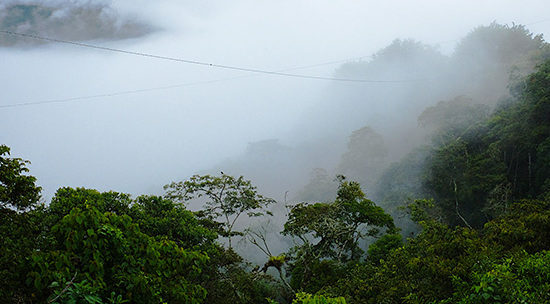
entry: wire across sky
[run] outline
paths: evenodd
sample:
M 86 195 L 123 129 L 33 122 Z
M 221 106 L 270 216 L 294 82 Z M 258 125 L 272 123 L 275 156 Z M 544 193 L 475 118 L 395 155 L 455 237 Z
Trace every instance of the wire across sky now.
M 252 73 L 252 75 L 244 75 L 232 77 L 192 82 L 166 86 L 122 91 L 66 98 L 35 101 L 0 105 L 0 108 L 8 108 L 55 103 L 60 103 L 75 102 L 104 97 L 109 97 L 153 91 L 185 87 L 226 81 L 251 77 L 259 74 L 288 77 L 329 81 L 365 83 L 405 83 L 422 81 L 426 79 L 404 79 L 400 80 L 380 79 L 365 79 L 347 78 L 327 77 L 311 75 L 288 73 L 290 71 L 340 63 L 367 58 L 372 56 L 364 56 L 309 65 L 273 71 L 246 67 L 212 63 L 188 59 L 158 55 L 149 53 L 126 50 L 79 42 L 59 39 L 30 34 L 1 30 L 0 33 L 17 37 L 44 41 L 74 46 L 124 54 L 151 58 L 214 68 L 238 71 Z M 550 21 L 550 19 L 537 20 L 539 21 L 524 24 L 529 25 Z M 444 41 L 449 42 L 456 40 Z
M 187 59 L 152 54 L 148 53 L 125 50 L 72 41 L 57 39 L 35 35 L 2 30 L 0 30 L 0 33 L 17 36 L 56 43 L 66 44 L 81 47 L 126 54 L 151 58 L 171 61 L 189 64 L 205 66 L 214 68 L 232 70 L 246 72 L 299 78 L 347 82 L 378 83 L 398 83 L 420 81 L 415 79 L 397 80 L 364 79 L 326 77 L 307 75 L 287 73 L 279 71 L 272 71 L 253 68 L 212 63 Z

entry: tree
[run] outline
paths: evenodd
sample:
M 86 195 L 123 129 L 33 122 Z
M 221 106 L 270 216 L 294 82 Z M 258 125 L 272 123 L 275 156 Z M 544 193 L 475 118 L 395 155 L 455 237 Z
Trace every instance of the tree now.
M 30 170 L 25 166 L 31 162 L 17 158 L 9 158 L 10 148 L 4 145 L 0 145 L 0 207 L 5 208 L 10 208 L 20 210 L 35 206 L 39 202 L 41 188 L 35 185 L 36 177 L 26 175 L 24 174 Z
M 202 225 L 200 221 L 193 212 L 189 211 L 182 205 L 162 197 L 150 195 L 146 196 L 144 195 L 136 198 L 131 206 L 129 213 L 134 221 L 139 225 L 141 231 L 152 237 L 159 239 L 166 238 L 177 243 L 180 247 L 199 249 L 211 255 L 220 248 L 214 242 L 218 235 L 215 232 Z
M 525 85 L 521 92 L 517 92 L 515 101 L 501 106 L 489 117 L 470 125 L 460 132 L 460 128 L 450 133 L 453 136 L 445 136 L 439 146 L 433 147 L 425 174 L 424 184 L 446 214 L 447 222 L 453 225 L 469 225 L 479 228 L 486 222 L 506 210 L 513 199 L 532 198 L 542 195 L 550 184 L 550 101 L 550 80 L 550 61 L 538 67 L 538 71 L 525 78 Z M 442 116 L 436 112 L 446 112 L 444 103 L 425 112 L 424 118 Z M 466 108 L 464 113 L 475 111 L 476 107 Z M 465 122 L 476 115 L 464 115 L 469 117 Z
M 33 290 L 20 282 L 24 282 L 29 271 L 28 259 L 40 241 L 41 226 L 42 220 L 41 214 L 43 207 L 38 205 L 41 188 L 35 184 L 37 178 L 25 174 L 29 171 L 26 166 L 29 162 L 21 159 L 9 157 L 10 149 L 4 145 L 0 145 L 0 298 L 6 301 L 19 302 L 28 302 Z
M 32 271 L 28 274 L 27 283 L 34 285 L 36 300 L 52 299 L 69 281 L 81 284 L 85 281 L 89 283 L 88 294 L 106 300 L 114 293 L 133 303 L 161 303 L 165 301 L 180 303 L 199 303 L 207 294 L 198 281 L 201 270 L 209 258 L 200 252 L 178 246 L 175 242 L 165 239 L 157 240 L 143 233 L 128 215 L 118 215 L 111 212 L 100 212 L 90 200 L 83 208 L 75 207 L 50 229 L 51 240 L 46 249 L 34 251 L 30 257 Z
M 221 232 L 223 236 L 227 237 L 230 249 L 232 247 L 231 237 L 243 234 L 235 229 L 235 225 L 237 221 L 243 214 L 251 217 L 255 217 L 271 213 L 266 211 L 266 207 L 275 202 L 273 199 L 265 197 L 257 193 L 256 187 L 252 185 L 250 181 L 246 180 L 241 176 L 237 178 L 227 175 L 222 172 L 221 176 L 202 175 L 204 176 L 194 175 L 186 182 L 174 182 L 164 187 L 167 190 L 166 197 L 184 203 L 194 198 L 207 197 L 206 205 L 199 215 L 215 220 L 221 220 L 223 228 Z
M 310 179 L 307 185 L 304 186 L 295 197 L 295 200 L 300 201 L 328 201 L 334 197 L 337 190 L 338 184 L 333 177 L 331 178 L 326 170 L 322 168 L 314 168 L 310 174 Z
M 288 275 L 286 272 L 286 268 L 287 258 L 284 253 L 277 255 L 273 254 L 273 251 L 270 249 L 268 233 L 276 228 L 269 220 L 254 228 L 251 227 L 246 230 L 245 234 L 246 240 L 260 250 L 267 257 L 267 261 L 260 270 L 259 266 L 254 269 L 253 272 L 261 272 L 266 273 L 272 266 L 278 272 L 280 281 L 283 285 L 285 290 L 281 290 L 281 296 L 287 299 L 290 294 L 294 296 L 295 290 L 290 285 L 287 280 Z
M 301 292 L 296 294 L 296 298 L 292 301 L 292 304 L 346 304 L 346 300 L 342 297 L 330 298 L 332 297 L 327 297 L 320 295 L 313 295 Z
M 482 104 L 475 103 L 470 99 L 463 96 L 459 96 L 449 101 L 439 101 L 437 105 L 426 108 L 418 118 L 418 122 L 422 127 L 426 128 L 431 135 L 433 144 L 437 146 L 447 143 L 449 141 L 461 136 L 465 131 L 482 123 L 489 117 L 489 107 Z
M 395 228 L 392 218 L 382 209 L 366 198 L 358 183 L 344 181 L 342 176 L 336 200 L 330 203 L 315 203 L 311 204 L 301 203 L 292 207 L 289 216 L 282 233 L 298 239 L 301 243 L 292 248 L 288 256 L 292 258 L 291 269 L 292 278 L 291 284 L 294 289 L 298 290 L 303 289 L 309 292 L 315 292 L 329 282 L 318 283 L 324 277 L 335 281 L 339 266 L 350 261 L 358 261 L 363 252 L 358 243 L 366 237 L 378 237 L 384 228 L 387 232 L 395 232 Z
M 481 212 L 488 207 L 487 201 L 492 190 L 506 183 L 505 174 L 505 166 L 500 159 L 496 148 L 485 142 L 481 131 L 477 130 L 472 130 L 449 142 L 444 146 L 435 149 L 433 154 L 428 159 L 428 165 L 424 182 L 426 187 L 433 196 L 443 212 L 447 223 L 454 225 L 462 225 L 480 228 L 487 219 L 486 215 Z
M 441 303 L 481 304 L 486 303 L 544 303 L 548 301 L 548 296 L 550 293 L 550 285 L 547 280 L 550 275 L 550 252 L 543 251 L 535 254 L 529 255 L 524 252 L 520 252 L 486 267 L 486 269 L 479 269 L 472 272 L 470 280 L 463 280 L 457 279 L 455 285 L 457 290 L 452 298 Z
M 542 35 L 533 35 L 522 25 L 504 25 L 494 22 L 486 26 L 480 26 L 474 29 L 457 44 L 452 59 L 451 79 L 458 94 L 465 94 L 492 106 L 503 96 L 507 95 L 507 89 L 511 79 L 522 77 L 534 71 L 535 67 L 549 58 L 550 50 L 547 43 L 542 39 Z
M 388 153 L 383 137 L 370 127 L 366 126 L 353 132 L 349 138 L 347 147 L 347 151 L 343 154 L 337 170 L 339 174 L 347 176 L 355 180 L 358 180 L 361 185 L 369 189 L 373 188 L 376 180 L 380 174 L 385 162 L 385 159 Z
M 418 226 L 411 221 L 409 217 L 403 216 L 403 203 L 411 201 L 417 198 L 424 198 L 426 193 L 422 180 L 427 164 L 427 157 L 431 151 L 428 146 L 422 146 L 410 152 L 397 162 L 393 163 L 384 170 L 377 182 L 376 190 L 373 197 L 381 207 L 393 217 L 396 225 L 401 229 L 401 233 L 405 236 L 409 236 L 418 231 Z

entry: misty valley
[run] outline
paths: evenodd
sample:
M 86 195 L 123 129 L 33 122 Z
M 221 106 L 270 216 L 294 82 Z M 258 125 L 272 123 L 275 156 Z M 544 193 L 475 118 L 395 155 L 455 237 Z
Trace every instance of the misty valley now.
M 395 39 L 372 56 L 338 64 L 331 78 L 315 77 L 290 71 L 272 72 L 279 77 L 309 77 L 308 81 L 325 81 L 317 97 L 292 130 L 293 139 L 268 137 L 248 142 L 247 149 L 204 166 L 192 174 L 148 175 L 138 170 L 142 162 L 136 160 L 126 176 L 148 180 L 141 192 L 120 191 L 109 172 L 102 173 L 106 185 L 99 187 L 63 185 L 48 193 L 51 183 L 32 172 L 45 158 L 28 160 L 17 153 L 18 145 L 0 141 L 0 303 L 287 303 L 291 304 L 428 303 L 550 303 L 550 44 L 523 25 L 492 23 L 474 28 L 460 39 L 450 55 L 431 45 L 412 39 Z M 55 9 L 9 5 L 9 13 L 0 13 L 0 28 L 16 33 L 26 26 L 48 27 L 46 34 L 64 41 L 78 41 L 62 24 L 67 23 L 84 32 L 84 15 L 93 17 L 94 24 L 107 20 L 109 35 L 103 37 L 99 25 L 81 39 L 127 39 L 149 35 L 157 29 L 135 21 L 119 22 L 115 13 L 100 5 L 83 8 L 73 5 L 56 22 Z M 222 124 L 210 136 L 197 132 L 205 140 L 209 153 L 222 153 L 224 134 L 241 130 Z M 0 40 L 0 46 L 30 48 L 60 42 L 52 39 L 18 44 L 18 35 Z M 175 173 L 183 162 L 194 163 L 200 154 L 177 161 L 179 151 L 162 160 L 150 160 L 160 166 L 166 162 Z M 154 131 L 149 141 L 137 145 L 144 150 L 168 150 L 156 145 Z M 197 130 L 217 119 L 204 116 Z M 114 155 L 110 167 L 126 161 Z M 59 157 L 56 162 L 72 164 L 70 159 Z M 187 138 L 173 138 L 174 147 Z M 112 145 L 125 144 L 122 135 Z M 149 115 L 160 122 L 168 117 Z M 90 168 L 96 163 L 91 155 Z

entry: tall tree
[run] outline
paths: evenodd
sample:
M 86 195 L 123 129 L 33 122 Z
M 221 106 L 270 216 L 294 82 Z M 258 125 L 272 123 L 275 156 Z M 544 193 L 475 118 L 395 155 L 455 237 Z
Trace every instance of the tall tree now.
M 29 302 L 33 290 L 23 283 L 29 270 L 28 259 L 40 241 L 39 236 L 41 232 L 41 219 L 40 212 L 42 207 L 38 206 L 41 188 L 36 185 L 36 178 L 25 173 L 29 171 L 27 167 L 28 161 L 13 157 L 9 157 L 10 149 L 4 145 L 0 145 L 0 298 L 7 302 Z
M 36 178 L 25 174 L 28 170 L 27 165 L 31 162 L 17 158 L 8 157 L 10 153 L 10 148 L 4 145 L 0 145 L 0 207 L 21 210 L 31 207 L 37 204 L 40 198 L 40 194 L 41 188 L 36 185 Z
M 385 159 L 388 153 L 383 137 L 368 125 L 363 128 L 353 131 L 349 139 L 347 146 L 347 151 L 343 154 L 337 170 L 339 174 L 341 174 L 358 181 L 360 184 L 368 189 L 374 188 L 375 181 L 379 176 L 385 164 Z
M 182 182 L 174 182 L 165 186 L 165 190 L 167 190 L 166 197 L 183 203 L 187 202 L 191 199 L 205 197 L 207 200 L 203 210 L 198 214 L 207 218 L 220 221 L 222 226 L 221 234 L 227 238 L 230 249 L 232 247 L 232 236 L 241 235 L 241 231 L 236 230 L 236 224 L 239 218 L 244 215 L 251 217 L 255 217 L 267 214 L 272 215 L 265 208 L 276 201 L 273 200 L 257 193 L 256 187 L 248 180 L 245 180 L 243 176 L 237 178 L 223 173 L 219 176 L 203 175 L 194 175 L 189 180 Z
M 296 290 L 304 289 L 310 292 L 316 292 L 320 282 L 311 283 L 328 274 L 322 269 L 338 271 L 338 264 L 359 260 L 363 253 L 358 242 L 367 237 L 377 237 L 384 232 L 395 232 L 395 227 L 392 218 L 382 209 L 366 198 L 358 183 L 345 181 L 341 178 L 336 201 L 328 203 L 315 203 L 311 204 L 301 203 L 292 207 L 287 221 L 284 226 L 283 234 L 299 240 L 299 244 L 291 249 L 289 256 L 292 260 L 291 267 L 292 278 L 291 283 Z

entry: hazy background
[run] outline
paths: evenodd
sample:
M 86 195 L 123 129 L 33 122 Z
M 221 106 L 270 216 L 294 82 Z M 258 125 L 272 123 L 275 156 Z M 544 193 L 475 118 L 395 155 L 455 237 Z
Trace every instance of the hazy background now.
M 453 89 L 434 86 L 432 79 L 436 67 L 420 62 L 417 69 L 409 73 L 396 69 L 382 74 L 372 73 L 362 78 L 424 81 L 403 83 L 343 83 L 266 75 L 238 78 L 250 74 L 57 44 L 47 44 L 0 33 L 0 105 L 63 99 L 231 78 L 236 79 L 138 93 L 29 106 L 0 108 L 0 143 L 12 147 L 12 155 L 32 160 L 31 173 L 37 177 L 46 201 L 62 186 L 84 187 L 140 194 L 163 193 L 162 186 L 174 180 L 183 180 L 194 173 L 223 171 L 234 174 L 244 174 L 258 184 L 263 192 L 279 200 L 295 197 L 308 180 L 312 168 L 325 168 L 330 176 L 338 165 L 351 132 L 366 125 L 374 127 L 391 147 L 387 162 L 398 159 L 412 148 L 420 135 L 395 131 L 415 126 L 417 117 L 425 107 L 452 96 Z M 391 44 L 396 39 L 413 39 L 429 45 L 443 55 L 451 56 L 458 41 L 478 25 L 520 23 L 536 34 L 550 35 L 549 4 L 545 1 L 275 1 L 144 1 L 30 1 L 0 0 L 0 30 L 34 33 L 54 38 L 83 41 L 102 46 L 228 65 L 270 70 L 279 70 L 336 61 L 340 62 L 292 71 L 301 74 L 360 78 L 345 67 L 344 62 L 369 62 L 370 56 Z M 403 101 L 413 91 L 422 93 L 413 104 Z M 367 91 L 378 97 L 356 102 Z

